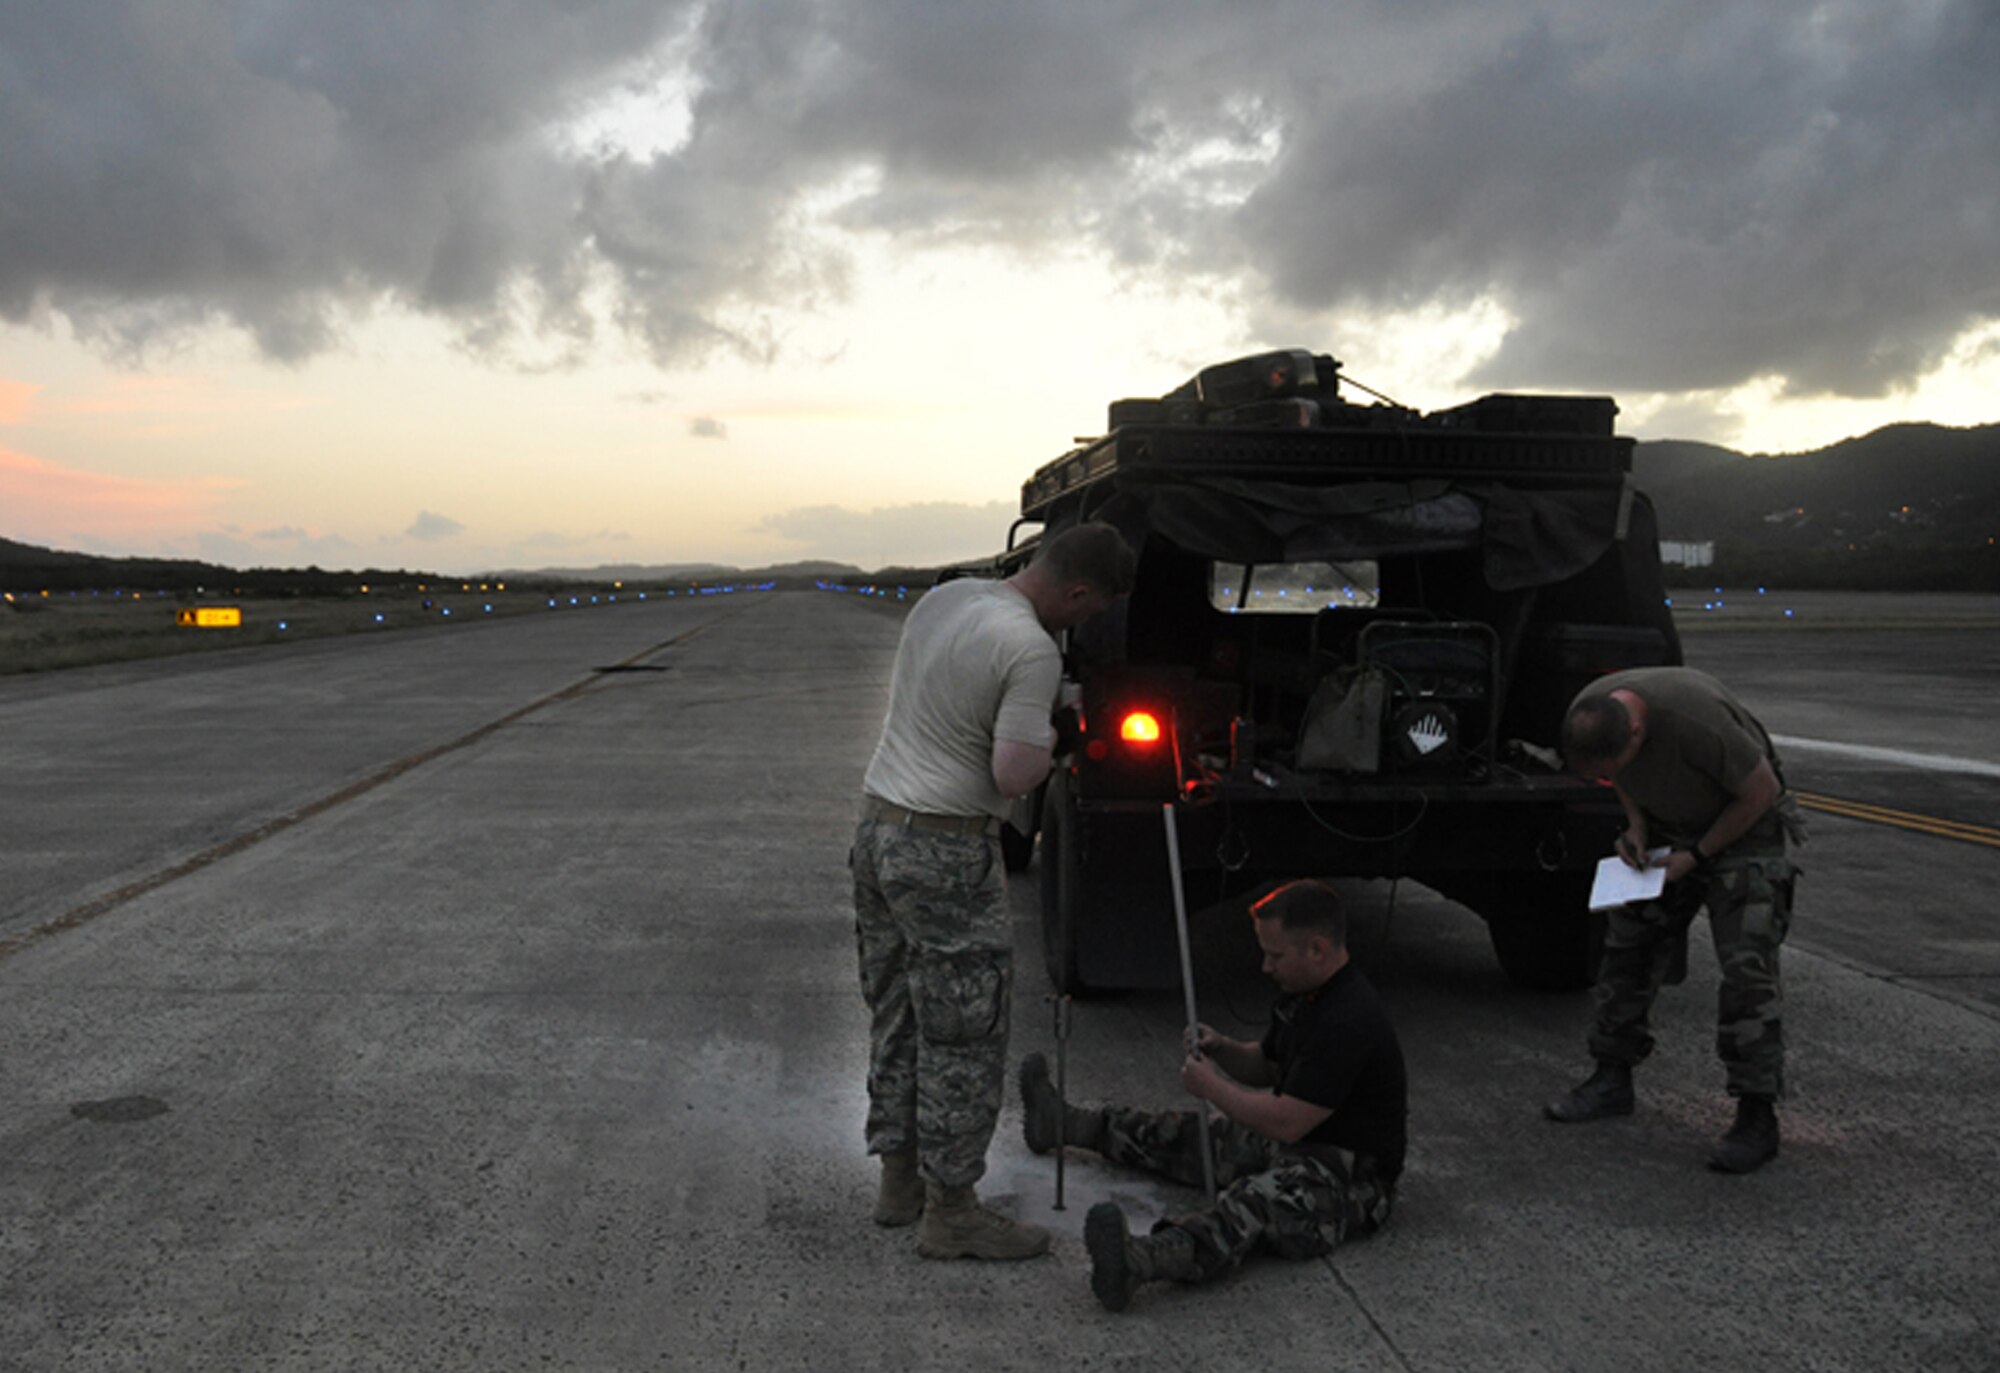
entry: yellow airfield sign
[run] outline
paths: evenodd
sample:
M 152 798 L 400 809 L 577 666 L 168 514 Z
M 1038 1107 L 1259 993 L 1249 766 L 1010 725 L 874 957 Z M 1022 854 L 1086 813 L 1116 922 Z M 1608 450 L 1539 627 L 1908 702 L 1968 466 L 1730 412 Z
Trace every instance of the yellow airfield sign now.
M 211 628 L 236 628 L 242 625 L 242 612 L 240 607 L 228 606 L 204 606 L 176 609 L 176 625 L 180 627 Z

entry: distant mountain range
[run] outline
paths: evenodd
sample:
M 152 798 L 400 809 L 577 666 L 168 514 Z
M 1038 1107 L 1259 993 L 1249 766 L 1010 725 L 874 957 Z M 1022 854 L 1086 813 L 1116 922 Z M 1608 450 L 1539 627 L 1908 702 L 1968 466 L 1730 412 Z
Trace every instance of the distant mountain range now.
M 737 566 L 707 563 L 653 564 L 607 564 L 589 568 L 564 567 L 489 571 L 476 574 L 480 580 L 557 580 L 602 583 L 622 582 L 649 583 L 682 580 L 713 580 L 733 578 L 811 578 L 854 579 L 867 575 L 853 565 L 823 561 L 803 561 L 746 570 Z
M 1714 445 L 1674 441 L 1639 443 L 1635 458 L 1634 482 L 1654 500 L 1663 539 L 1726 543 L 1764 550 L 1863 547 L 1967 547 L 2000 534 L 2000 424 L 1958 429 L 1929 424 L 1897 424 L 1808 453 L 1748 456 Z
M 0 590 L 160 589 L 183 590 L 198 588 L 278 594 L 326 594 L 350 589 L 359 582 L 389 586 L 411 583 L 503 580 L 523 584 L 573 581 L 604 585 L 620 582 L 638 585 L 694 581 L 711 583 L 735 579 L 805 584 L 818 580 L 856 581 L 930 578 L 930 570 L 892 569 L 870 575 L 849 564 L 810 560 L 754 569 L 708 563 L 648 565 L 620 564 L 586 568 L 555 568 L 482 572 L 466 577 L 419 570 L 239 569 L 193 560 L 109 557 L 56 550 L 0 538 Z
M 319 568 L 239 570 L 194 560 L 135 557 L 116 558 L 62 551 L 0 538 L 0 590 L 160 589 L 252 589 L 277 593 L 306 594 L 349 588 L 358 582 L 376 582 L 386 585 L 404 581 L 444 580 L 431 573 L 377 569 L 331 572 Z
M 1960 429 L 1922 423 L 1894 425 L 1814 451 L 1787 455 L 1748 455 L 1716 445 L 1677 441 L 1641 442 L 1635 450 L 1634 481 L 1655 503 L 1662 540 L 1715 544 L 1713 575 L 1742 584 L 1753 578 L 1797 586 L 2000 588 L 2000 432 L 2000 423 Z M 230 588 L 299 594 L 336 590 L 362 580 L 386 584 L 455 578 L 408 570 L 234 569 L 188 560 L 104 557 L 52 550 L 0 538 L 0 588 L 19 590 L 107 588 Z M 849 564 L 809 560 L 756 570 L 697 563 L 496 571 L 477 574 L 480 580 L 649 583 L 740 578 L 806 583 L 816 580 L 910 582 L 928 579 L 929 569 L 895 568 L 868 573 Z

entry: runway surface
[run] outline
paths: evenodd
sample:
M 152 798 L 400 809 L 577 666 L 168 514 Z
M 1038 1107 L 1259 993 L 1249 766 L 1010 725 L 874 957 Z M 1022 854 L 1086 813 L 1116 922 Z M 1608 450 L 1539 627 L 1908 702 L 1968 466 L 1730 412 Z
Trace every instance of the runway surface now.
M 1262 1261 L 1204 1290 L 1150 1289 L 1120 1318 L 1095 1306 L 1079 1237 L 1088 1204 L 1115 1196 L 1143 1221 L 1198 1198 L 1072 1158 L 1057 1212 L 1052 1162 L 1025 1151 L 1011 1101 L 982 1191 L 1058 1230 L 1056 1253 L 1026 1265 L 931 1264 L 867 1219 L 874 1171 L 859 1151 L 865 1045 L 844 866 L 855 789 L 878 725 L 899 618 L 891 605 L 833 594 L 785 592 L 0 681 L 0 1350 L 9 1369 L 1315 1369 L 1991 1369 L 2000 1338 L 1991 1220 L 2000 1210 L 2000 942 L 1989 912 L 1995 849 L 1947 832 L 1994 825 L 1995 778 L 1854 749 L 2000 764 L 1987 712 L 2000 635 L 1982 628 L 1689 634 L 1689 660 L 1729 679 L 1780 735 L 1825 743 L 1786 752 L 1791 784 L 1851 808 L 1817 813 L 1787 966 L 1791 1080 L 1782 1157 L 1754 1178 L 1718 1178 L 1700 1165 L 1729 1112 L 1712 1052 L 1713 960 L 1697 940 L 1689 983 L 1664 997 L 1635 1117 L 1573 1130 L 1543 1123 L 1536 1106 L 1581 1074 L 1587 997 L 1527 997 L 1501 978 L 1477 920 L 1410 885 L 1355 884 L 1356 950 L 1398 1017 L 1413 1071 L 1412 1162 L 1391 1228 L 1322 1262 Z M 1067 1047 L 1073 1094 L 1175 1104 L 1179 995 L 1078 1002 Z M 1239 906 L 1198 913 L 1205 1018 L 1250 1028 L 1265 1008 Z M 1014 1051 L 1054 1050 L 1031 872 L 1011 890 L 1020 935 Z M 1865 806 L 1941 821 L 1928 831 L 1865 819 Z

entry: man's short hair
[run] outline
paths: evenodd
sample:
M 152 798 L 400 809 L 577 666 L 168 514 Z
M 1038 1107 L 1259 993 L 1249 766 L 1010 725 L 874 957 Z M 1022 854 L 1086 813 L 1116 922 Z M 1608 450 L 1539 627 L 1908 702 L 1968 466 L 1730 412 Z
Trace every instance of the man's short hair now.
M 1573 703 L 1564 720 L 1561 736 L 1561 751 L 1566 765 L 1573 769 L 1582 764 L 1605 763 L 1617 758 L 1629 744 L 1632 730 L 1632 717 L 1625 704 L 1608 693 L 1585 697 Z
M 1080 582 L 1105 595 L 1115 597 L 1129 594 L 1134 582 L 1136 555 L 1116 528 L 1103 521 L 1077 524 L 1053 536 L 1042 545 L 1033 561 L 1054 581 L 1064 586 Z
M 1303 879 L 1287 883 L 1252 904 L 1251 913 L 1257 920 L 1274 920 L 1288 933 L 1321 934 L 1334 948 L 1346 948 L 1347 920 L 1345 909 L 1333 888 L 1324 882 L 1312 879 Z

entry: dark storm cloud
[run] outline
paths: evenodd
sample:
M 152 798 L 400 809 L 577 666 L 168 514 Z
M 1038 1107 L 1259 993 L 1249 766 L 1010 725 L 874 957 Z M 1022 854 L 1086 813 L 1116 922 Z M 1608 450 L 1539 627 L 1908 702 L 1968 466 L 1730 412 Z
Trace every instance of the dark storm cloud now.
M 1537 21 L 1420 101 L 1381 110 L 1346 128 L 1328 121 L 1294 143 L 1240 221 L 1280 294 L 1306 303 L 1418 304 L 1434 292 L 1466 299 L 1492 290 L 1520 319 L 1487 376 L 1676 390 L 1724 385 L 1761 373 L 1784 374 L 1795 390 L 1871 394 L 1928 367 L 1967 323 L 2000 315 L 2000 278 L 1989 267 L 2000 240 L 1999 107 L 1990 73 L 2000 54 L 2000 9 L 1969 3 L 1678 6 L 1651 28 L 1582 20 L 1568 27 Z M 1321 228 L 1308 242 L 1295 232 L 1305 222 Z
M 780 355 L 788 311 L 836 305 L 849 289 L 848 265 L 811 231 L 813 215 L 910 240 L 1006 244 L 1023 252 L 1084 238 L 1134 274 L 1208 279 L 1280 314 L 1497 301 L 1518 323 L 1484 371 L 1491 383 L 1680 390 L 1781 375 L 1794 390 L 1871 394 L 1921 373 L 1967 325 L 1998 317 L 2000 9 L 1987 0 L 1336 0 L 1267 0 L 1241 5 L 1026 0 L 1005 6 L 913 0 L 430 0 L 346 6 L 297 0 L 73 0 L 0 8 L 0 316 L 20 321 L 56 307 L 106 342 L 136 344 L 190 323 L 233 320 L 278 358 L 302 358 L 331 345 L 346 311 L 398 303 L 454 320 L 474 350 L 557 365 L 586 356 L 599 320 L 585 306 L 594 276 L 615 286 L 610 317 L 666 364 L 726 351 L 757 360 Z M 597 99 L 684 60 L 689 117 L 684 140 L 651 158 L 585 149 L 558 131 Z M 1288 338 L 1351 353 L 1366 340 Z
M 81 0 L 58 5 L 6 5 L 0 16 L 0 201 L 16 212 L 0 215 L 0 315 L 18 320 L 52 304 L 94 333 L 133 345 L 170 328 L 224 317 L 249 329 L 272 356 L 302 358 L 330 345 L 338 306 L 399 301 L 456 318 L 474 339 L 521 305 L 509 288 L 530 287 L 525 323 L 574 334 L 583 248 L 574 214 L 582 170 L 553 147 L 543 131 L 672 21 L 673 8 L 644 0 L 590 5 L 587 21 L 537 0 L 431 0 L 417 5 L 321 5 L 289 0 Z

